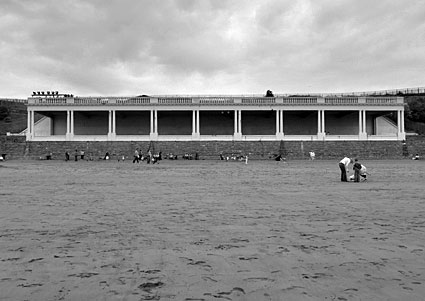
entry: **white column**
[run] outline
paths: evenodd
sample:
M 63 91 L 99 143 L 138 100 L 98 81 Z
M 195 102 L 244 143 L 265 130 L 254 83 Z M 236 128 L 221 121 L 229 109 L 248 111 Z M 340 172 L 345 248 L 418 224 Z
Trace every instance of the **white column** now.
M 194 138 L 196 135 L 196 110 L 192 110 L 192 137 Z
M 280 110 L 280 126 L 282 138 L 284 135 L 284 125 L 283 114 L 283 110 Z
M 403 133 L 404 135 L 405 130 L 405 126 L 404 121 L 405 123 L 404 118 L 404 110 L 400 110 L 401 122 L 401 133 Z
M 36 135 L 35 130 L 35 114 L 34 110 L 31 110 L 31 136 L 32 140 Z
M 277 110 L 276 111 L 276 136 L 279 136 L 280 132 L 281 134 L 280 123 L 280 116 L 279 112 L 281 111 Z
M 322 132 L 321 116 L 321 110 L 318 110 L 318 117 L 317 132 L 319 136 Z
M 114 110 L 112 110 L 112 121 L 113 119 L 112 126 L 112 130 L 113 138 L 115 138 L 116 134 L 116 111 Z
M 283 115 L 282 110 L 277 110 L 276 113 L 276 139 L 279 140 L 283 139 Z
M 109 110 L 109 112 L 108 117 L 109 115 L 108 122 L 108 135 L 107 133 L 108 140 L 113 141 L 115 140 L 115 110 Z
M 236 109 L 234 112 L 234 136 L 236 136 L 238 132 L 238 112 Z
M 318 110 L 318 121 L 317 128 L 318 126 L 317 133 L 317 139 L 319 140 L 323 140 L 325 139 L 325 135 L 324 118 L 324 111 L 322 110 Z
M 358 113 L 359 123 L 359 133 L 358 131 L 359 137 L 362 135 L 363 131 L 363 121 L 362 110 L 360 110 L 358 111 L 359 115 Z
M 199 127 L 199 110 L 193 110 L 192 117 L 192 138 L 197 140 L 200 138 Z
M 153 121 L 154 116 L 153 118 L 153 110 L 150 110 L 150 134 L 151 136 L 154 132 Z
M 243 136 L 242 135 L 242 112 L 243 111 L 239 110 L 238 117 L 238 125 L 239 135 Z
M 156 110 L 154 110 L 154 131 L 155 135 L 158 135 L 158 111 Z
M 69 139 L 70 133 L 70 112 L 71 111 L 67 110 L 67 120 L 66 118 L 67 122 L 66 131 L 65 139 L 68 141 L 70 138 Z
M 200 112 L 198 109 L 196 112 L 196 126 L 198 137 L 200 136 Z
M 398 140 L 405 140 L 405 136 L 404 121 L 404 111 L 402 110 L 398 110 L 398 116 L 397 120 L 398 128 Z
M 157 115 L 157 110 L 151 110 L 150 113 L 150 123 L 151 127 L 150 134 L 150 139 L 153 140 L 157 140 L 158 136 L 158 132 Z
M 70 110 L 70 123 L 69 136 L 69 140 L 71 140 L 72 141 L 74 137 L 74 111 L 72 110 Z
M 108 135 L 108 140 L 110 140 L 112 135 L 111 136 L 112 128 L 112 112 L 110 109 L 108 112 L 108 132 L 107 137 Z
M 28 141 L 32 140 L 31 131 L 31 112 L 28 108 L 27 113 L 27 128 L 26 137 L 27 141 Z
M 234 133 L 234 138 L 235 140 L 239 140 L 242 138 L 241 127 L 241 111 L 239 110 L 235 110 L 235 117 L 234 128 L 235 126 Z
M 359 140 L 367 140 L 366 125 L 366 117 L 365 110 L 359 110 Z

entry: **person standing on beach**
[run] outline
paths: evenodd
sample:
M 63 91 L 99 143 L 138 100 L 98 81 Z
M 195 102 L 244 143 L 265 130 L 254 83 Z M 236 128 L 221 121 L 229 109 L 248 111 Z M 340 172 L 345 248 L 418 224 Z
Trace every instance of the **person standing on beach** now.
M 362 165 L 359 163 L 357 158 L 353 161 L 355 162 L 353 166 L 354 174 L 354 182 L 360 182 L 360 172 L 362 168 Z
M 341 181 L 344 182 L 348 182 L 347 177 L 347 172 L 349 164 L 352 163 L 352 159 L 351 159 L 348 157 L 344 157 L 339 163 L 339 167 L 341 171 Z

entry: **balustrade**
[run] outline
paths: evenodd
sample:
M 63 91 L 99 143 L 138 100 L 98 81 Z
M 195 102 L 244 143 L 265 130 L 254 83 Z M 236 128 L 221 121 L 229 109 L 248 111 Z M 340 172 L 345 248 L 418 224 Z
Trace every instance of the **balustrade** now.
M 109 105 L 119 106 L 132 105 L 175 105 L 179 106 L 190 105 L 199 105 L 203 106 L 212 105 L 269 105 L 283 106 L 306 105 L 332 105 L 343 106 L 366 105 L 392 106 L 397 105 L 403 106 L 404 102 L 403 97 L 359 97 L 355 96 L 347 97 L 297 97 L 260 97 L 238 96 L 211 96 L 179 97 L 146 97 L 141 97 L 54 97 L 50 98 L 40 97 L 32 97 L 28 99 L 28 105 L 78 105 L 82 106 Z

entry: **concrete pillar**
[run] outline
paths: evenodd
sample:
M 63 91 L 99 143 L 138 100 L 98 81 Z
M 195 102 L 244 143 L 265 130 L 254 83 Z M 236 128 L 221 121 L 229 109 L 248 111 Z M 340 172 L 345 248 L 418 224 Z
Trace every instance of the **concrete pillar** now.
M 359 110 L 358 113 L 359 113 L 358 115 L 359 127 L 358 131 L 359 137 L 362 135 L 363 131 L 363 121 L 362 110 Z
M 283 114 L 283 110 L 280 110 L 280 123 L 281 133 L 283 137 L 284 135 L 284 125 Z
M 198 137 L 200 136 L 200 110 L 197 110 L 196 113 L 196 118 L 197 122 L 196 125 Z
M 242 139 L 241 126 L 241 111 L 239 110 L 235 110 L 234 131 L 234 139 L 236 140 L 240 140 Z
M 158 134 L 158 111 L 156 110 L 154 110 L 154 132 L 157 136 Z
M 70 112 L 71 111 L 67 110 L 66 126 L 66 133 L 65 138 L 67 141 L 71 139 L 69 137 L 70 135 Z
M 112 123 L 113 127 L 112 128 L 112 132 L 114 136 L 115 139 L 116 133 L 116 110 L 113 110 L 112 113 L 112 117 L 113 121 Z
M 109 110 L 108 127 L 108 140 L 110 141 L 114 141 L 116 136 L 115 135 L 115 110 Z
M 276 136 L 280 136 L 279 135 L 281 131 L 280 126 L 280 116 L 279 112 L 281 111 L 277 110 L 276 111 Z
M 367 140 L 366 125 L 366 115 L 365 110 L 359 110 L 359 132 L 358 137 L 359 135 L 359 140 Z
M 363 124 L 363 134 L 366 138 L 367 136 L 367 123 L 366 114 L 366 110 L 363 110 L 362 114 L 363 116 L 362 120 Z
M 241 110 L 239 110 L 238 117 L 238 126 L 239 134 L 242 135 L 242 119 Z
M 238 132 L 238 112 L 236 109 L 234 112 L 234 136 L 236 136 Z
M 70 110 L 70 117 L 69 115 L 70 123 L 69 140 L 72 141 L 74 137 L 74 111 L 72 110 Z
M 320 140 L 325 140 L 325 124 L 324 111 L 322 110 L 318 110 L 318 121 L 317 128 L 318 126 L 317 133 L 317 139 Z
M 365 131 L 366 129 L 365 112 L 364 110 L 359 110 L 359 130 L 358 137 L 359 135 L 359 140 L 367 140 L 367 135 Z
M 284 136 L 283 129 L 283 111 L 281 110 L 277 110 L 276 113 L 276 139 L 278 140 L 282 140 Z
M 108 135 L 108 140 L 111 140 L 112 124 L 112 112 L 110 109 L 108 112 L 108 132 L 107 137 Z
M 27 141 L 31 141 L 32 139 L 32 127 L 31 114 L 31 110 L 28 109 L 27 114 L 27 126 L 26 139 Z
M 397 120 L 398 130 L 398 135 L 397 133 L 398 140 L 405 140 L 406 134 L 405 136 L 404 118 L 404 111 L 402 110 L 398 110 L 398 116 Z
M 150 113 L 150 123 L 151 127 L 150 134 L 150 139 L 153 140 L 157 140 L 158 136 L 158 132 L 157 115 L 157 110 L 151 110 Z
M 318 110 L 318 117 L 317 132 L 318 134 L 322 133 L 322 129 L 321 118 L 321 110 Z
M 199 139 L 200 134 L 199 131 L 199 110 L 193 110 L 192 115 L 192 138 L 195 139 Z

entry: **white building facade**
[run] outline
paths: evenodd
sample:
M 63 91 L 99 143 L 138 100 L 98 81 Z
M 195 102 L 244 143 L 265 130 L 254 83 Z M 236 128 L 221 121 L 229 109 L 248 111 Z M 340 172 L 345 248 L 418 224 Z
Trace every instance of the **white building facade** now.
M 146 96 L 124 97 L 76 97 L 68 95 L 34 95 L 28 99 L 28 125 L 26 133 L 26 141 L 336 141 L 405 140 L 404 117 L 404 101 L 402 97 L 342 96 L 316 96 L 302 97 L 276 96 L 272 97 L 254 96 Z

